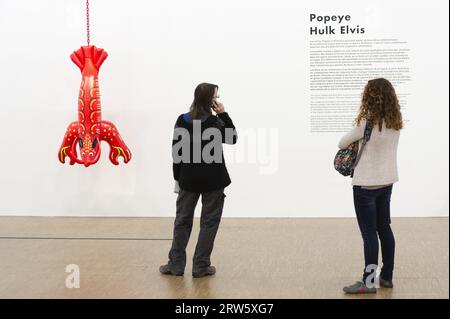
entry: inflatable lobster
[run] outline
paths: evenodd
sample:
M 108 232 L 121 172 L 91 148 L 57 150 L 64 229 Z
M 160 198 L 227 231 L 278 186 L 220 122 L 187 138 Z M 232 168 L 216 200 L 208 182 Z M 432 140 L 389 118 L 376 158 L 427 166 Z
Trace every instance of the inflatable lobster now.
M 109 144 L 110 148 L 109 158 L 113 164 L 118 165 L 118 157 L 123 156 L 125 164 L 131 160 L 131 152 L 122 139 L 117 129 L 113 123 L 102 120 L 101 111 L 98 75 L 100 67 L 107 57 L 107 53 L 103 50 L 92 45 L 82 47 L 70 55 L 71 59 L 80 69 L 82 74 L 82 78 L 78 101 L 78 121 L 71 123 L 68 127 L 59 151 L 58 157 L 61 163 L 65 163 L 66 155 L 70 160 L 70 166 L 76 163 L 83 164 L 87 167 L 96 163 L 100 157 L 100 142 L 105 141 Z M 77 148 L 78 143 L 81 158 L 78 157 Z

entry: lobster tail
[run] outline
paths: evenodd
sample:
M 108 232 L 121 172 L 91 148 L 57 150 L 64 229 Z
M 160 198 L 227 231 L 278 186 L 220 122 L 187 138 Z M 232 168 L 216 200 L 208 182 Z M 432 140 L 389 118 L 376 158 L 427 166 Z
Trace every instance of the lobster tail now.
M 82 46 L 81 48 L 73 52 L 70 56 L 71 59 L 80 69 L 82 73 L 86 65 L 92 66 L 98 71 L 100 67 L 107 57 L 109 55 L 103 49 L 92 46 Z M 90 61 L 90 63 L 87 62 Z

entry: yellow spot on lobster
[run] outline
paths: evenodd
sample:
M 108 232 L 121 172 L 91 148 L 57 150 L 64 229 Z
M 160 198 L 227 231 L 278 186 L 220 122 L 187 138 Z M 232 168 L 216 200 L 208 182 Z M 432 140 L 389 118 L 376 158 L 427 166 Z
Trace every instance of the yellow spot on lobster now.
M 100 95 L 99 94 L 98 88 L 94 87 L 92 88 L 91 88 L 89 92 L 91 97 L 92 98 L 96 98 Z M 97 92 L 94 92 L 95 91 Z
M 100 113 L 100 111 L 93 111 L 90 116 L 91 122 L 94 123 L 95 122 L 93 118 L 96 113 Z
M 91 99 L 90 106 L 90 110 L 93 111 L 94 109 L 93 110 L 93 105 L 96 101 L 97 103 L 97 99 L 93 99 L 92 101 Z
M 69 147 L 70 149 L 70 146 L 65 146 L 67 147 L 64 147 L 61 149 L 60 156 L 62 162 L 67 155 L 66 151 Z
M 119 156 L 123 156 L 127 162 L 128 159 L 126 154 L 121 147 L 110 146 L 113 148 L 117 151 L 116 162 Z M 112 158 L 112 153 L 111 156 Z
M 91 134 L 94 135 L 94 129 L 98 126 L 100 125 L 97 123 L 95 124 L 91 127 Z

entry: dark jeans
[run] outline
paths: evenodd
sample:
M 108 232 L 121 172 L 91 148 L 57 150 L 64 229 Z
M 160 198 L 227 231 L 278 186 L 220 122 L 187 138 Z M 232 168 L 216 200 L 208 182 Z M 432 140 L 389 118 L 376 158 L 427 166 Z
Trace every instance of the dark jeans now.
M 210 258 L 212 252 L 215 239 L 221 219 L 223 208 L 225 195 L 222 189 L 204 193 L 196 193 L 180 189 L 176 204 L 176 218 L 174 223 L 174 227 L 172 247 L 169 253 L 169 263 L 175 270 L 184 271 L 186 264 L 186 249 L 192 229 L 195 209 L 200 195 L 202 196 L 202 207 L 200 223 L 200 230 L 193 260 L 193 272 L 200 272 L 211 265 Z
M 373 271 L 367 271 L 367 266 L 372 265 L 378 265 L 378 249 L 379 251 L 378 236 L 381 244 L 383 266 L 381 272 L 381 278 L 392 281 L 394 265 L 395 243 L 394 235 L 390 226 L 391 222 L 390 215 L 390 202 L 392 190 L 392 186 L 382 188 L 373 190 L 364 189 L 359 186 L 353 186 L 354 204 L 358 223 L 364 243 L 365 268 L 363 278 L 364 282 Z

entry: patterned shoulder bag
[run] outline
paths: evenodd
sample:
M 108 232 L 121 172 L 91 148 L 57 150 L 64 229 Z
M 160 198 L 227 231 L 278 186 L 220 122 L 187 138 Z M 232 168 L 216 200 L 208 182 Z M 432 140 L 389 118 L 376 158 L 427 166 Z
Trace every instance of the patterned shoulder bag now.
M 345 176 L 349 176 L 353 177 L 353 172 L 359 161 L 363 150 L 365 146 L 370 139 L 372 130 L 367 121 L 365 127 L 364 132 L 364 136 L 362 139 L 362 143 L 359 149 L 359 140 L 351 144 L 345 149 L 338 151 L 334 159 L 334 167 L 341 175 Z

